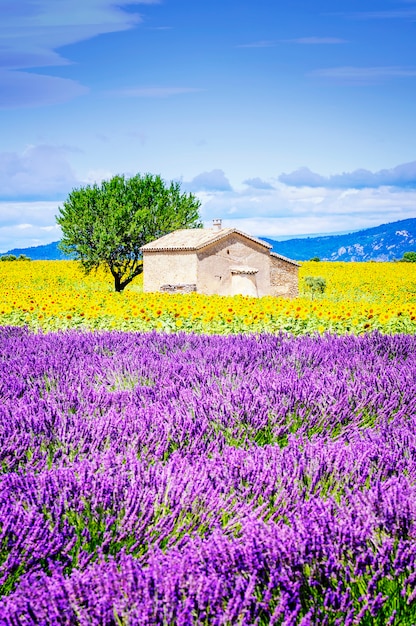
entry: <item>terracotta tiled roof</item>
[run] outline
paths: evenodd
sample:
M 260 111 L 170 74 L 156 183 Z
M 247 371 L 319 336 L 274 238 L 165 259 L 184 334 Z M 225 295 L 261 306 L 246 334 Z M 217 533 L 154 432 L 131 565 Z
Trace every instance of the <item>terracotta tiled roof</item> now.
M 230 235 L 236 233 L 268 249 L 273 246 L 264 241 L 242 232 L 234 228 L 222 228 L 221 230 L 211 229 L 196 229 L 185 229 L 177 230 L 145 245 L 140 248 L 144 251 L 173 251 L 184 250 L 189 251 L 201 249 Z
M 271 256 L 275 257 L 290 263 L 299 267 L 301 266 L 301 264 L 289 258 L 274 252 L 270 252 Z

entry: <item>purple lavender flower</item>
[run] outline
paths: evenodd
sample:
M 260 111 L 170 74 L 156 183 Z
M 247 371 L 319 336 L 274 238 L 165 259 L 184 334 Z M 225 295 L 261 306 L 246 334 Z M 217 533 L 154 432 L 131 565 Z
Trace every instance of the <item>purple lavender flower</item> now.
M 281 624 L 355 624 L 364 619 L 375 624 L 413 623 L 415 613 L 416 539 L 416 337 L 373 334 L 358 337 L 216 336 L 71 332 L 35 336 L 24 329 L 0 328 L 0 462 L 0 623 L 7 625 L 34 624 L 179 624 Z

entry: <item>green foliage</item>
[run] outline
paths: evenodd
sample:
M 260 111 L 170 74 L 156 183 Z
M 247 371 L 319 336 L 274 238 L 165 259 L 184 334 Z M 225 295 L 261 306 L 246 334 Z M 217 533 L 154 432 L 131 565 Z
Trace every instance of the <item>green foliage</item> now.
M 111 180 L 73 190 L 59 211 L 57 222 L 61 228 L 63 235 L 59 248 L 79 261 L 87 274 L 101 265 L 106 265 L 114 277 L 115 291 L 121 291 L 138 275 L 143 272 L 141 246 L 179 228 L 196 228 L 202 226 L 199 215 L 200 201 L 192 194 L 181 193 L 179 182 L 171 182 L 168 187 L 160 176 L 138 174 L 133 177 L 115 176 Z
M 406 262 L 410 262 L 415 263 L 416 261 L 416 252 L 414 251 L 407 251 L 409 252 L 405 252 L 403 255 L 402 261 Z
M 320 262 L 321 259 L 319 258 L 321 257 L 315 256 L 310 259 L 308 260 L 315 262 Z
M 27 256 L 24 254 L 20 254 L 18 258 L 15 254 L 7 254 L 0 256 L 0 261 L 30 261 L 31 259 Z
M 305 284 L 308 290 L 311 292 L 312 298 L 317 294 L 324 294 L 326 287 L 326 279 L 322 277 L 305 276 Z

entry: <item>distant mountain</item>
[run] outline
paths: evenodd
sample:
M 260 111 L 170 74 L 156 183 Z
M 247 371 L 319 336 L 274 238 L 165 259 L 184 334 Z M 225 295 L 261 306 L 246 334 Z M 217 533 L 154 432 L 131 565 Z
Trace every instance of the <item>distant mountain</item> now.
M 277 241 L 264 237 L 260 237 L 272 245 L 273 251 L 296 260 L 306 260 L 318 256 L 321 260 L 336 261 L 389 261 L 402 258 L 404 253 L 408 251 L 416 251 L 416 218 L 412 218 L 346 234 L 297 238 L 281 241 Z M 3 254 L 25 255 L 34 260 L 64 260 L 70 258 L 58 249 L 59 241 L 35 247 L 16 249 L 11 250 Z
M 402 258 L 404 253 L 408 251 L 416 251 L 416 217 L 346 234 L 291 239 L 279 242 L 262 236 L 262 239 L 269 242 L 273 247 L 273 251 L 293 259 L 302 261 L 318 256 L 321 260 L 334 261 L 389 261 Z
M 49 244 L 26 248 L 18 248 L 10 250 L 6 253 L 0 254 L 1 257 L 5 254 L 12 254 L 18 256 L 22 254 L 27 256 L 33 260 L 66 260 L 70 258 L 70 257 L 61 252 L 58 248 L 59 242 L 54 242 Z

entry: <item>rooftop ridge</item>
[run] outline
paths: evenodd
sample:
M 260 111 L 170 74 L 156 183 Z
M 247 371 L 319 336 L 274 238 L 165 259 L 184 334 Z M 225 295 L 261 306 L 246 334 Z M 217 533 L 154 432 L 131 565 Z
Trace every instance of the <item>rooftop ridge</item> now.
M 299 267 L 302 265 L 296 261 L 278 253 L 271 251 L 270 254 L 272 256 L 280 259 L 290 263 Z
M 199 250 L 218 241 L 231 234 L 235 233 L 260 245 L 270 250 L 272 247 L 269 243 L 241 231 L 235 228 L 222 228 L 221 230 L 211 229 L 179 229 L 148 243 L 141 247 L 141 251 L 183 250 L 190 251 L 195 250 Z

